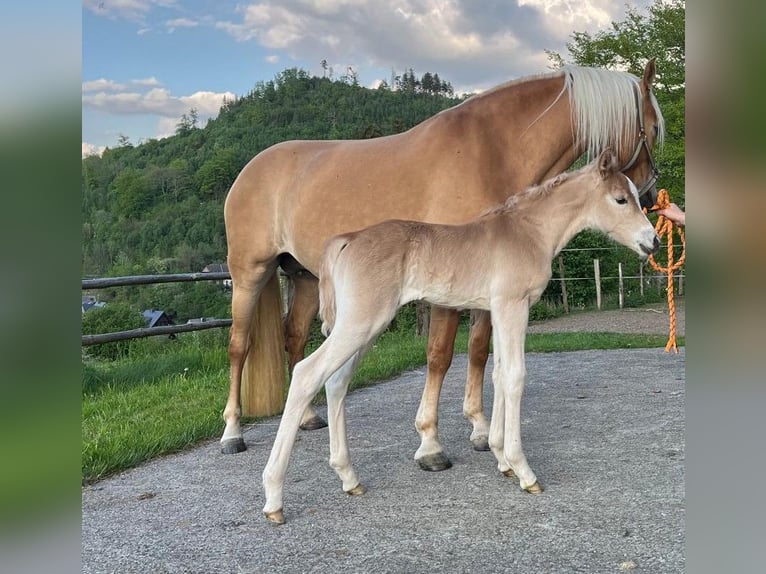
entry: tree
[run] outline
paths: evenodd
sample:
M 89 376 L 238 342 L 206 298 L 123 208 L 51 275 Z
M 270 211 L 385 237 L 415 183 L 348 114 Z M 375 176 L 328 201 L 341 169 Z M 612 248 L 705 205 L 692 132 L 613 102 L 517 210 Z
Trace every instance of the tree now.
M 196 108 L 192 107 L 189 111 L 189 114 L 183 114 L 179 122 L 176 126 L 176 134 L 181 135 L 187 133 L 191 131 L 197 127 L 198 119 L 198 112 Z
M 120 213 L 126 217 L 131 218 L 138 217 L 149 205 L 151 201 L 151 195 L 146 182 L 141 172 L 133 168 L 126 168 L 117 175 L 112 185 L 117 199 L 117 206 Z

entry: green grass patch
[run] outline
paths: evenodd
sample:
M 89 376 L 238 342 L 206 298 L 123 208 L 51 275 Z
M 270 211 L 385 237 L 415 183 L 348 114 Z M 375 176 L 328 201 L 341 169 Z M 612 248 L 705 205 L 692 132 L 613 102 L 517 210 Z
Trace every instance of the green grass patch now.
M 82 403 L 82 479 L 86 483 L 137 465 L 156 456 L 182 450 L 202 440 L 219 436 L 223 429 L 222 414 L 228 392 L 228 365 L 225 331 L 215 334 L 209 332 L 185 334 L 176 341 L 157 342 L 145 346 L 143 352 L 114 362 L 86 360 L 83 367 Z M 376 381 L 392 378 L 401 372 L 425 365 L 428 339 L 409 333 L 393 331 L 382 334 L 360 365 L 350 385 L 351 389 L 367 386 Z M 667 340 L 664 336 L 609 333 L 555 333 L 551 334 L 528 334 L 527 352 L 572 351 L 576 350 L 663 347 Z M 467 326 L 460 326 L 456 342 L 456 353 L 467 353 Z M 684 344 L 683 336 L 678 342 Z

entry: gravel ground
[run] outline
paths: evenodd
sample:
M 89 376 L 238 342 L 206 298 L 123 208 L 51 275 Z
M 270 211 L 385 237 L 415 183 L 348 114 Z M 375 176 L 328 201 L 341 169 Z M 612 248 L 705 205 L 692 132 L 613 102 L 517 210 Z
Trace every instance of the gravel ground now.
M 599 311 L 573 312 L 567 315 L 543 321 L 530 322 L 528 331 L 534 333 L 565 332 L 608 332 L 654 334 L 669 334 L 669 315 L 667 303 L 663 303 L 633 308 Z M 676 302 L 676 333 L 680 336 L 685 335 L 685 301 L 679 298 Z
M 527 457 L 547 491 L 535 497 L 498 473 L 492 453 L 472 451 L 468 439 L 470 429 L 460 413 L 467 356 L 457 355 L 443 385 L 439 423 L 442 443 L 455 466 L 438 474 L 420 471 L 412 457 L 419 441 L 412 425 L 423 385 L 423 368 L 351 394 L 347 400 L 350 448 L 356 469 L 369 491 L 362 496 L 347 497 L 327 462 L 327 430 L 300 433 L 289 468 L 285 492 L 285 525 L 275 528 L 262 517 L 263 496 L 260 478 L 280 420 L 276 416 L 245 429 L 246 453 L 222 456 L 217 441 L 153 461 L 82 489 L 82 571 L 88 573 L 242 573 L 347 572 L 414 573 L 427 572 L 610 573 L 615 572 L 682 573 L 685 567 L 684 453 L 685 353 L 665 354 L 661 348 L 538 354 L 527 354 L 528 380 L 522 407 L 522 434 Z M 646 309 L 573 314 L 532 328 L 666 333 L 667 314 Z M 485 411 L 489 412 L 492 394 L 491 374 L 485 380 Z

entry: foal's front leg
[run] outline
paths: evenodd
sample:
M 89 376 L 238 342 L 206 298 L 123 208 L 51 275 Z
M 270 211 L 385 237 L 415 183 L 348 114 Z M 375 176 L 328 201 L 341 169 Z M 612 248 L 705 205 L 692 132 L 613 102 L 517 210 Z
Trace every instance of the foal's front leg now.
M 494 351 L 496 356 L 493 377 L 495 384 L 495 394 L 489 440 L 490 446 L 498 461 L 498 468 L 507 476 L 511 476 L 510 469 L 518 477 L 522 488 L 528 492 L 538 495 L 543 490 L 528 463 L 522 448 L 520 425 L 520 411 L 526 375 L 524 349 L 529 307 L 527 299 L 519 301 L 498 303 L 492 307 L 492 320 L 495 340 Z

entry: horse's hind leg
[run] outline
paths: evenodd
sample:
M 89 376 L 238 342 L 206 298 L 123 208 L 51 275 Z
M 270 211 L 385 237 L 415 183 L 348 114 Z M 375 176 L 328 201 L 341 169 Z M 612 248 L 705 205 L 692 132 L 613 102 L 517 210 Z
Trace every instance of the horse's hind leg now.
M 223 415 L 225 427 L 221 442 L 221 449 L 224 454 L 234 454 L 246 450 L 240 426 L 241 409 L 240 404 L 241 381 L 244 363 L 250 348 L 250 330 L 257 302 L 261 292 L 266 284 L 271 278 L 275 268 L 275 264 L 258 264 L 247 267 L 240 267 L 230 262 L 229 266 L 232 277 L 232 325 L 230 329 L 229 357 L 230 367 L 230 391 Z
M 478 451 L 490 451 L 488 442 L 489 424 L 484 414 L 483 405 L 483 386 L 485 369 L 489 353 L 489 345 L 492 332 L 491 320 L 489 312 L 483 311 L 472 311 L 469 341 L 469 362 L 463 407 L 463 415 L 473 424 L 473 429 L 470 439 L 474 449 Z
M 288 311 L 285 321 L 285 344 L 288 357 L 289 371 L 291 375 L 296 364 L 303 359 L 306 345 L 309 337 L 311 324 L 317 314 L 319 306 L 318 285 L 318 280 L 306 270 L 301 270 L 289 273 L 290 293 Z M 318 416 L 313 406 L 309 405 L 303 414 L 300 425 L 301 430 L 314 430 L 326 427 L 327 423 Z
M 460 315 L 457 311 L 434 306 L 431 311 L 431 318 L 429 327 L 428 360 L 426 382 L 416 418 L 416 427 L 421 438 L 421 444 L 414 456 L 421 469 L 431 471 L 441 471 L 451 467 L 452 463 L 444 454 L 438 438 L 438 405 L 442 384 L 447 371 L 450 367 L 454 351 L 454 344 Z

